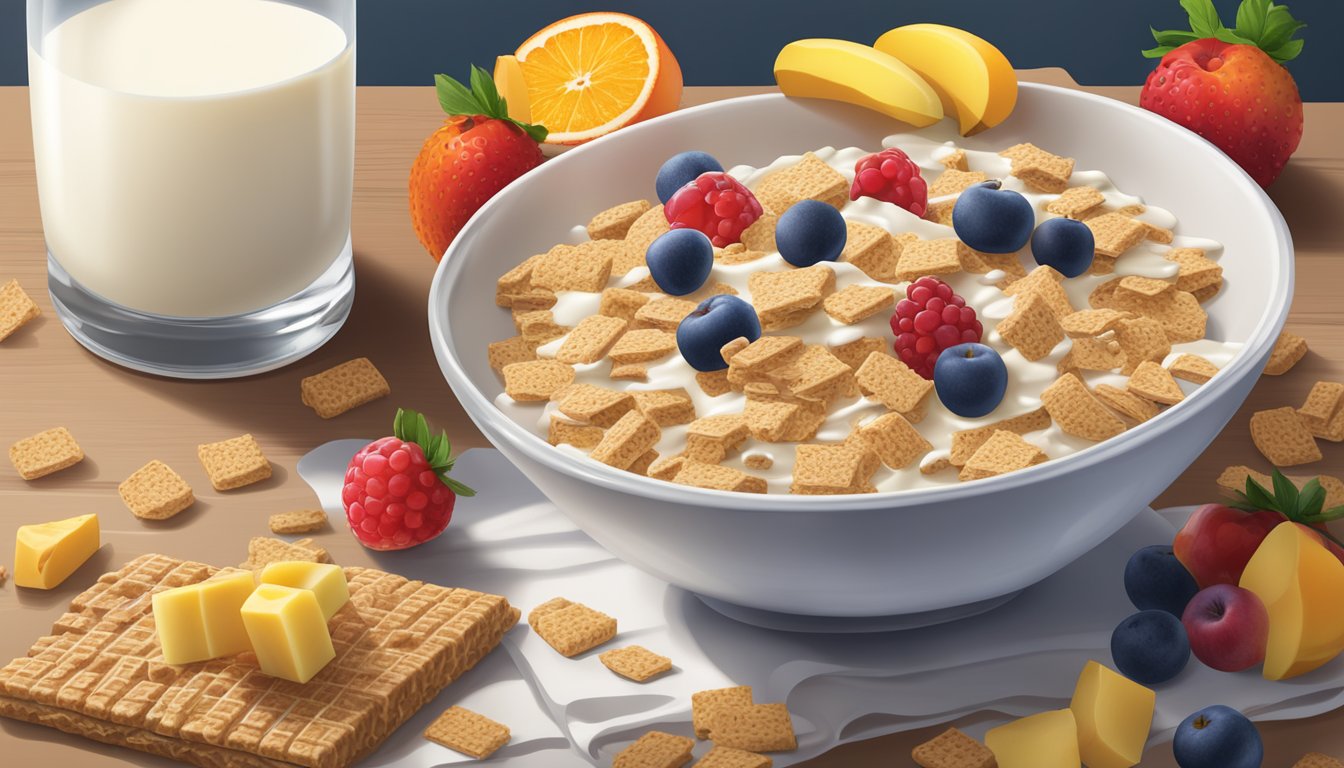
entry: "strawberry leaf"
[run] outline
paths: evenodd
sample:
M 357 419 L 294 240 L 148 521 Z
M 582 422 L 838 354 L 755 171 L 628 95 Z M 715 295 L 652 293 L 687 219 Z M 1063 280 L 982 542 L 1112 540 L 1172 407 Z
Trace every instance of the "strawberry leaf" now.
M 509 117 L 506 100 L 500 96 L 490 74 L 476 65 L 472 65 L 469 79 L 470 88 L 449 76 L 442 74 L 435 75 L 436 89 L 441 107 L 449 116 L 484 116 L 513 124 L 538 143 L 543 142 L 549 133 L 544 126 L 525 123 Z
M 1242 0 L 1236 14 L 1236 27 L 1231 29 L 1223 25 L 1211 0 L 1181 0 L 1180 4 L 1188 14 L 1191 31 L 1149 29 L 1158 45 L 1141 53 L 1148 58 L 1160 57 L 1179 46 L 1197 39 L 1212 38 L 1231 44 L 1253 45 L 1260 48 L 1275 61 L 1282 64 L 1297 57 L 1302 50 L 1303 40 L 1292 37 L 1306 25 L 1290 15 L 1287 5 L 1279 5 L 1270 0 Z
M 1295 484 L 1276 469 L 1272 474 L 1272 482 L 1278 510 L 1291 518 L 1298 512 L 1299 491 Z
M 1248 475 L 1246 482 L 1245 496 L 1248 502 L 1257 509 L 1262 509 L 1281 512 L 1272 494 L 1252 477 Z
M 1215 37 L 1218 30 L 1224 28 L 1212 0 L 1181 0 L 1180 4 L 1187 11 L 1192 31 L 1201 38 Z
M 1236 33 L 1235 31 L 1225 28 L 1221 28 L 1215 32 L 1214 37 L 1219 40 L 1231 44 L 1255 45 L 1253 41 Z
M 1266 53 L 1274 60 L 1282 64 L 1297 58 L 1300 54 L 1302 50 L 1304 42 L 1302 39 L 1293 39 L 1272 50 L 1267 50 Z
M 477 100 L 473 92 L 454 79 L 444 74 L 435 74 L 436 90 L 441 107 L 446 114 L 453 115 L 466 115 L 485 114 L 482 106 Z
M 431 470 L 438 476 L 441 482 L 460 496 L 473 496 L 477 493 L 473 489 L 448 475 L 455 462 L 451 449 L 451 444 L 446 433 L 442 431 L 436 434 L 432 432 L 425 417 L 416 411 L 399 408 L 394 418 L 394 435 L 399 439 L 419 445 Z

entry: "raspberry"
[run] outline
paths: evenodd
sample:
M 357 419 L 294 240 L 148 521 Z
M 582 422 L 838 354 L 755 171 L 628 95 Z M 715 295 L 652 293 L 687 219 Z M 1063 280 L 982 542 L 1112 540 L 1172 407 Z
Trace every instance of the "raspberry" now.
M 696 229 L 709 237 L 713 245 L 721 248 L 740 241 L 741 233 L 762 215 L 762 206 L 751 191 L 728 174 L 720 172 L 706 172 L 676 191 L 665 204 L 664 213 L 672 229 L 685 228 Z
M 855 178 L 850 191 L 851 201 L 864 196 L 891 203 L 908 211 L 922 218 L 927 208 L 927 184 L 921 175 L 920 168 L 899 148 L 890 148 L 861 158 L 855 165 Z
M 898 302 L 889 323 L 896 338 L 894 347 L 900 359 L 922 377 L 932 381 L 935 362 L 943 350 L 958 344 L 981 341 L 983 329 L 973 308 L 966 306 L 964 298 L 954 293 L 950 285 L 934 277 L 925 276 L 911 283 L 906 290 L 907 297 Z
M 351 531 L 364 546 L 376 550 L 404 549 L 433 539 L 445 530 L 451 518 L 457 495 L 474 495 L 474 491 L 446 475 L 453 462 L 445 434 L 432 439 L 423 416 L 412 412 L 398 410 L 395 435 L 374 441 L 356 453 L 348 465 L 342 499 Z

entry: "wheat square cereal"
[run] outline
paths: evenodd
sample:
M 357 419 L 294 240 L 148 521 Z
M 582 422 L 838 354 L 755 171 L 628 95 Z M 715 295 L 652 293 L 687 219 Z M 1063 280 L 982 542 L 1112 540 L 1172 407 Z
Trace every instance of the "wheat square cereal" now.
M 617 620 L 580 603 L 574 602 L 562 597 L 556 597 L 534 608 L 528 615 L 528 622 L 534 632 L 563 656 L 572 657 L 605 643 L 615 637 L 617 630 Z
M 693 739 L 657 731 L 649 731 L 613 757 L 612 768 L 679 768 L 691 760 L 694 743 Z
M 1104 197 L 1100 191 L 1091 187 L 1082 186 L 1066 188 L 1057 198 L 1046 204 L 1045 210 L 1050 213 L 1069 218 L 1082 220 L 1098 210 L 1104 202 Z
M 1011 472 L 1044 462 L 1048 458 L 1040 448 L 1028 442 L 1015 432 L 999 430 L 992 433 L 990 437 L 969 457 L 959 473 L 959 479 L 963 481 L 982 479 Z
M 630 247 L 623 241 L 604 241 L 598 240 L 573 245 L 559 244 L 553 247 L 535 264 L 531 280 L 533 285 L 555 291 L 575 291 L 598 292 L 603 290 L 612 272 L 613 259 L 618 251 Z
M 4 565 L 0 565 L 0 586 L 3 586 L 8 578 L 8 571 Z
M 554 321 L 553 313 L 549 310 L 542 309 L 516 313 L 515 318 L 515 325 L 523 339 L 530 345 L 539 346 L 562 337 L 570 332 L 571 328 L 559 324 Z
M 845 244 L 838 261 L 852 263 L 872 279 L 883 281 L 893 281 L 895 277 L 898 251 L 897 243 L 885 229 L 869 224 L 852 220 L 846 220 L 847 235 Z
M 1087 270 L 1087 274 L 1094 275 L 1100 275 L 1111 274 L 1115 272 L 1115 266 L 1118 260 L 1117 258 L 1094 252 L 1094 257 L 1092 263 Z
M 750 434 L 745 417 L 741 414 L 720 414 L 698 418 L 687 426 L 685 455 L 689 460 L 711 464 L 716 464 L 722 461 L 742 444 Z
M 1029 143 L 1022 143 L 1003 150 L 998 154 L 1011 159 L 1011 175 L 1016 176 L 1029 186 L 1044 192 L 1061 193 L 1066 189 L 1073 172 L 1074 160 L 1047 152 Z
M 574 364 L 584 364 L 596 362 L 604 357 L 625 331 L 627 324 L 625 320 L 598 314 L 584 318 L 567 336 L 556 353 L 555 359 L 563 363 Z
M 649 201 L 640 199 L 619 204 L 597 214 L 587 223 L 586 230 L 592 240 L 612 239 L 621 239 L 625 237 L 633 224 L 652 207 Z
M 681 455 L 674 455 L 659 458 L 652 462 L 646 471 L 647 476 L 661 480 L 671 482 L 680 471 L 686 462 L 685 457 Z
M 1043 406 L 1053 420 L 1065 433 L 1096 442 L 1108 439 L 1125 431 L 1126 427 L 1123 421 L 1094 396 L 1083 381 L 1074 374 L 1065 373 L 1042 392 L 1041 399 Z
M 1214 297 L 1220 292 L 1222 285 L 1221 279 L 1215 283 L 1202 288 L 1196 289 L 1191 292 L 1198 302 L 1205 303 Z
M 271 465 L 264 455 L 260 446 L 251 434 L 245 434 L 235 438 L 198 446 L 198 457 L 216 491 L 221 491 L 239 488 L 270 478 L 272 473 Z
M 1146 227 L 1146 239 L 1155 242 L 1163 244 L 1169 244 L 1173 242 L 1175 233 L 1171 230 L 1149 222 L 1140 222 Z
M 775 231 L 779 216 L 769 212 L 765 212 L 755 221 L 742 231 L 739 241 L 746 251 L 764 254 L 776 251 Z
M 638 217 L 629 227 L 624 237 L 624 241 L 634 250 L 641 254 L 645 253 L 652 242 L 670 229 L 663 205 L 660 204 L 651 208 Z
M 796 396 L 816 400 L 830 401 L 853 381 L 854 370 L 837 358 L 824 345 L 807 345 L 800 356 L 792 363 L 769 371 L 768 376 L 777 387 L 786 389 Z
M 301 379 L 301 401 L 315 411 L 320 418 L 329 419 L 344 413 L 354 408 L 390 394 L 390 388 L 386 380 L 368 358 L 360 357 L 346 362 L 320 373 Z
M 1093 393 L 1099 400 L 1118 412 L 1138 422 L 1144 422 L 1154 417 L 1159 413 L 1159 409 L 1154 402 L 1131 392 L 1102 382 L 1096 386 Z
M 895 296 L 893 289 L 881 286 L 867 286 L 854 284 L 829 295 L 823 301 L 823 309 L 831 317 L 844 324 L 854 324 L 894 306 Z
M 609 374 L 609 378 L 614 381 L 625 381 L 648 382 L 648 366 L 644 363 L 613 363 L 611 370 Z
M 760 471 L 769 470 L 773 465 L 773 458 L 767 454 L 759 453 L 751 453 L 743 456 L 743 464 L 749 469 Z
M 1095 337 L 1114 330 L 1118 326 L 1119 321 L 1133 317 L 1132 313 L 1120 310 L 1106 308 L 1079 310 L 1067 316 L 1060 318 L 1060 325 L 1066 335 L 1072 338 L 1088 338 Z
M 1288 372 L 1295 364 L 1303 358 L 1308 350 L 1307 341 L 1302 337 L 1285 330 L 1280 333 L 1272 350 L 1263 372 L 1266 375 L 1281 375 Z
M 1344 762 L 1336 758 L 1317 752 L 1310 752 L 1305 755 L 1294 764 L 1291 768 L 1344 768 Z
M 534 288 L 531 282 L 531 277 L 536 264 L 543 258 L 544 254 L 538 254 L 528 258 L 518 265 L 512 268 L 497 279 L 496 292 L 496 305 L 503 307 L 512 307 L 517 297 L 529 294 Z
M 867 447 L 877 455 L 886 466 L 892 469 L 901 469 L 932 450 L 932 445 L 899 413 L 887 413 L 862 426 L 858 427 L 855 432 Z
M 967 155 L 964 149 L 958 148 L 938 158 L 938 162 L 946 168 L 964 171 L 969 170 Z
M 22 479 L 27 480 L 34 480 L 73 466 L 83 460 L 85 454 L 66 427 L 55 427 L 18 441 L 9 447 L 9 459 Z
M 297 561 L 323 563 L 331 563 L 331 557 L 325 549 L 315 544 L 312 539 L 306 538 L 290 542 L 279 539 L 264 537 L 253 537 L 248 544 L 248 558 L 239 567 L 246 570 L 258 571 L 275 562 Z
M 734 356 L 746 348 L 752 343 L 747 338 L 739 336 L 722 345 L 719 351 L 720 359 L 731 367 L 731 362 Z
M 1004 341 L 1019 351 L 1026 360 L 1033 361 L 1046 357 L 1066 337 L 1057 316 L 1040 293 L 1034 291 L 1018 295 L 1014 300 L 1014 307 L 1011 313 L 997 325 L 997 331 Z
M 599 314 L 622 319 L 632 324 L 639 309 L 651 300 L 647 294 L 625 288 L 607 288 L 602 291 L 599 307 Z
M 1253 477 L 1263 486 L 1268 489 L 1272 488 L 1272 481 L 1269 475 L 1255 471 L 1243 465 L 1225 467 L 1217 480 L 1218 485 L 1230 492 L 1241 492 L 1245 490 L 1247 477 Z M 1334 476 L 1319 475 L 1317 479 L 1326 493 L 1324 508 L 1329 509 L 1344 504 L 1344 481 Z M 1300 487 L 1306 483 L 1309 477 L 1288 476 L 1290 480 Z
M 580 383 L 567 388 L 558 399 L 558 411 L 576 421 L 601 427 L 611 427 L 628 412 L 635 408 L 635 400 L 629 392 L 622 392 L 584 383 Z
M 866 486 L 877 466 L 866 460 L 864 447 L 843 444 L 827 445 L 804 444 L 796 446 L 791 493 L 830 494 L 852 493 Z
M 748 751 L 721 746 L 715 746 L 691 767 L 694 768 L 772 768 L 773 760 L 767 756 Z
M 488 757 L 510 740 L 509 728 L 489 718 L 459 706 L 453 706 L 437 717 L 424 731 L 425 738 L 455 751 L 480 760 Z
M 600 662 L 613 672 L 628 679 L 638 682 L 643 682 L 673 669 L 671 659 L 653 652 L 639 645 L 633 645 L 604 652 L 599 655 Z
M 541 309 L 551 309 L 557 302 L 557 296 L 554 291 L 545 288 L 533 287 L 522 293 L 506 296 L 504 305 L 517 312 L 523 312 Z
M 696 372 L 695 377 L 697 384 L 705 394 L 711 397 L 717 397 L 733 390 L 728 378 L 727 368 L 708 372 Z
M 1170 372 L 1157 363 L 1150 361 L 1144 361 L 1137 366 L 1127 382 L 1127 390 L 1152 402 L 1169 405 L 1173 405 L 1184 399 L 1184 394 Z
M 572 366 L 553 360 L 539 360 L 505 365 L 502 371 L 505 381 L 505 393 L 515 401 L 523 402 L 550 400 L 555 391 L 574 383 L 575 371 Z
M 1076 338 L 1072 340 L 1070 349 L 1057 365 L 1060 373 L 1075 370 L 1112 371 L 1123 367 L 1125 362 L 1125 354 L 1116 339 Z
M 177 473 L 161 461 L 153 460 L 133 473 L 118 486 L 118 492 L 124 503 L 136 517 L 149 520 L 167 520 L 190 506 L 195 501 L 192 489 Z
M 754 191 L 756 197 L 770 213 L 779 215 L 798 202 L 809 199 L 822 201 L 838 209 L 848 201 L 849 184 L 845 177 L 811 152 L 807 152 L 797 164 L 771 173 L 761 180 Z
M 620 363 L 636 363 L 649 362 L 660 359 L 677 351 L 676 337 L 673 333 L 655 328 L 644 328 L 625 332 L 609 350 L 608 355 L 613 361 Z
M 683 388 L 657 390 L 644 390 L 631 392 L 637 408 L 661 427 L 691 423 L 695 418 L 695 407 L 688 392 Z
M 934 179 L 928 186 L 927 193 L 929 198 L 940 197 L 957 194 L 974 185 L 988 180 L 986 174 L 979 171 L 969 171 L 952 168 L 947 168 Z
M 723 248 L 714 248 L 714 260 L 716 265 L 730 266 L 744 264 L 759 260 L 767 255 L 766 251 L 750 249 L 739 242 L 730 244 Z M 735 289 L 724 285 L 718 292 L 729 293 L 736 293 Z
M 1313 386 L 1298 412 L 1302 419 L 1314 436 L 1336 442 L 1344 441 L 1344 406 L 1344 384 L 1334 382 L 1318 381 Z
M 620 469 L 627 469 L 656 444 L 661 435 L 661 430 L 655 422 L 633 407 L 633 398 L 631 398 L 632 409 L 627 411 L 606 431 L 601 440 L 591 451 L 590 458 Z
M 328 519 L 325 511 L 320 509 L 310 509 L 274 514 L 269 517 L 268 525 L 273 534 L 298 534 L 314 532 L 322 529 L 327 525 Z
M 1023 277 L 1003 288 L 1005 294 L 1016 297 L 1020 303 L 1026 295 L 1034 295 L 1039 297 L 1060 321 L 1076 312 L 1067 295 L 1061 284 L 1064 276 L 1049 266 L 1043 265 L 1034 269 Z
M 1168 335 L 1159 322 L 1149 317 L 1137 317 L 1117 321 L 1114 337 L 1125 357 L 1120 371 L 1127 375 L 1133 373 L 1140 363 L 1147 361 L 1160 362 L 1171 352 L 1171 345 Z
M 1117 212 L 1110 212 L 1088 219 L 1084 222 L 1093 233 L 1096 254 L 1114 259 L 1119 257 L 1146 238 L 1147 230 L 1143 224 L 1128 216 Z
M 488 359 L 492 370 L 502 371 L 503 367 L 512 363 L 532 361 L 537 359 L 535 348 L 519 335 L 504 340 L 488 343 Z
M 732 468 L 716 464 L 712 464 L 686 459 L 671 481 L 678 484 L 708 489 L 766 494 L 767 484 L 764 479 Z
M 920 376 L 901 361 L 890 355 L 874 352 L 867 357 L 855 374 L 861 392 L 882 402 L 888 409 L 900 413 L 912 412 L 919 406 L 932 389 L 933 383 Z
M 912 759 L 921 768 L 996 768 L 997 764 L 994 754 L 984 745 L 955 728 L 950 728 L 936 737 L 915 747 L 912 752 Z
M 1175 378 L 1186 380 L 1196 384 L 1204 384 L 1218 372 L 1219 368 L 1206 358 L 1195 354 L 1183 353 L 1176 358 L 1167 368 Z
M 826 294 L 833 290 L 835 283 L 835 274 L 826 264 L 818 264 L 810 267 L 779 272 L 753 272 L 748 279 L 748 288 L 752 297 L 752 303 L 764 323 L 768 319 L 811 309 L 817 306 Z
M 847 365 L 856 370 L 860 367 L 870 354 L 876 353 L 887 354 L 888 342 L 878 337 L 861 337 L 853 341 L 830 347 L 831 353 Z
M 12 279 L 0 287 L 0 342 L 4 340 L 21 327 L 40 315 L 40 309 L 23 289 L 16 279 Z
M 711 714 L 721 708 L 750 706 L 753 702 L 752 686 L 737 686 L 726 688 L 705 690 L 692 693 L 691 698 L 693 727 L 696 738 L 703 739 L 709 738 L 709 719 Z
M 804 354 L 805 348 L 801 338 L 792 336 L 763 336 L 738 350 L 728 359 L 730 382 L 736 373 L 747 374 L 757 374 L 766 372 L 795 362 Z
M 795 431 L 803 406 L 799 404 L 776 400 L 769 400 L 749 395 L 742 415 L 753 438 L 770 442 L 784 442 L 786 437 Z
M 962 272 L 961 249 L 960 241 L 955 238 L 943 238 L 932 240 L 919 240 L 907 243 L 902 248 L 897 262 L 896 279 L 900 281 L 911 281 L 923 276 L 930 275 L 935 276 Z
M 1038 408 L 1032 411 L 976 428 L 954 432 L 952 436 L 949 465 L 959 467 L 964 466 L 966 462 L 975 451 L 997 431 L 1007 431 L 1024 434 L 1049 428 L 1051 421 L 1048 412 L 1043 408 Z
M 605 432 L 603 428 L 595 426 L 570 422 L 556 414 L 552 414 L 548 429 L 548 442 L 552 445 L 568 444 L 583 449 L 592 449 L 601 441 Z
M 681 321 L 697 308 L 695 303 L 670 297 L 655 299 L 640 307 L 635 314 L 635 328 L 654 328 L 669 332 L 675 332 Z
M 709 715 L 708 726 L 710 739 L 718 746 L 724 746 L 755 752 L 790 751 L 798 748 L 790 716 L 785 703 L 766 704 L 728 705 L 715 708 Z
M 1205 255 L 1205 250 L 1198 248 L 1172 248 L 1163 255 L 1166 260 L 1176 263 L 1179 267 L 1176 285 L 1177 289 L 1193 293 L 1193 292 L 1219 284 L 1222 279 L 1222 267 Z
M 950 227 L 952 226 L 952 216 L 955 206 L 956 198 L 932 201 L 928 205 L 925 211 L 924 218 L 929 221 Z
M 1250 416 L 1250 429 L 1253 441 L 1260 453 L 1276 467 L 1285 467 L 1321 461 L 1322 455 L 1314 437 L 1294 407 L 1282 407 L 1275 409 L 1259 411 Z

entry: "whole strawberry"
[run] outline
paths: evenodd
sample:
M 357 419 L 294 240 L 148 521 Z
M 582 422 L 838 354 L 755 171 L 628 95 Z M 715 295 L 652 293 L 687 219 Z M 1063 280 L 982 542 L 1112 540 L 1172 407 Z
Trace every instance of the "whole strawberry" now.
M 475 491 L 448 476 L 454 462 L 446 433 L 432 435 L 424 416 L 413 411 L 399 409 L 394 420 L 394 435 L 374 441 L 355 454 L 347 468 L 342 498 L 351 531 L 364 546 L 376 550 L 404 549 L 433 539 L 445 530 L 451 518 L 457 496 L 474 496 Z
M 519 122 L 509 118 L 505 99 L 500 97 L 489 74 L 473 65 L 469 89 L 447 75 L 436 75 L 436 85 L 440 104 L 449 117 L 426 141 L 412 166 L 409 183 L 409 199 L 412 224 L 421 243 L 435 260 L 439 260 L 460 229 L 477 210 L 503 187 L 543 161 L 539 145 L 548 135 L 544 127 Z
M 1304 41 L 1293 36 L 1305 25 L 1293 18 L 1286 7 L 1267 0 L 1243 0 L 1237 13 L 1235 30 L 1223 26 L 1211 0 L 1182 0 L 1190 16 L 1191 31 L 1152 31 L 1159 46 L 1143 52 L 1146 57 L 1163 57 L 1142 88 L 1139 105 L 1188 128 L 1220 148 L 1264 188 L 1275 180 L 1300 142 L 1303 129 L 1302 102 L 1294 80 L 1283 64 L 1299 55 Z

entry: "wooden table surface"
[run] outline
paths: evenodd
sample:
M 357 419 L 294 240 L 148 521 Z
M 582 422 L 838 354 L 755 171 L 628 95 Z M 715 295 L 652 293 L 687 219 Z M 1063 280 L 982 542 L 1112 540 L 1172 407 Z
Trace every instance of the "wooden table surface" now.
M 87 452 L 85 461 L 72 469 L 29 484 L 0 461 L 0 561 L 12 569 L 8 546 L 19 524 L 99 512 L 108 545 L 62 587 L 48 593 L 0 587 L 0 660 L 23 654 L 33 639 L 47 632 L 70 598 L 103 572 L 151 550 L 217 564 L 242 562 L 248 537 L 265 534 L 267 515 L 316 503 L 308 487 L 293 471 L 298 459 L 317 444 L 337 438 L 383 436 L 397 404 L 419 409 L 447 428 L 459 448 L 485 445 L 443 381 L 430 349 L 426 319 L 427 291 L 435 265 L 415 240 L 406 211 L 406 182 L 410 161 L 442 117 L 430 88 L 363 88 L 359 90 L 353 232 L 358 284 L 355 307 L 345 328 L 326 347 L 288 368 L 245 380 L 185 383 L 115 368 L 87 352 L 67 335 L 53 314 L 45 288 L 45 254 L 35 184 L 26 88 L 0 88 L 0 283 L 15 276 L 42 308 L 43 316 L 0 345 L 0 445 L 56 425 L 68 426 Z M 1313 352 L 1287 376 L 1263 379 L 1239 414 L 1207 452 L 1154 503 L 1161 505 L 1200 503 L 1217 497 L 1213 479 L 1228 464 L 1264 465 L 1249 440 L 1247 421 L 1252 410 L 1298 403 L 1315 380 L 1344 378 L 1344 104 L 1308 104 L 1302 146 L 1271 192 L 1291 227 L 1297 250 L 1297 289 L 1289 327 L 1308 338 Z M 323 421 L 299 403 L 298 382 L 302 377 L 361 354 L 372 358 L 389 379 L 394 395 L 333 420 Z M 6 765 L 112 766 L 149 764 L 141 754 L 107 748 L 34 726 L 2 721 L 0 743 Z M 154 457 L 174 466 L 196 490 L 198 501 L 192 509 L 163 524 L 141 523 L 122 506 L 114 489 L 130 473 Z M 212 491 L 194 454 L 197 443 L 254 433 L 276 468 L 272 480 L 224 495 Z M 1288 766 L 1309 748 L 1344 756 L 1344 709 L 1308 720 L 1262 724 L 1268 766 Z M 845 746 L 806 764 L 810 768 L 909 765 L 909 749 L 938 730 L 928 729 Z M 317 536 L 343 565 L 367 564 L 369 558 L 344 530 Z M 765 88 L 687 88 L 685 104 L 771 90 Z M 1323 444 L 1325 460 L 1305 470 L 1340 473 L 1344 446 Z M 1174 767 L 1168 745 L 1153 748 L 1143 766 Z M 1059 69 L 1023 72 L 1023 79 L 1071 84 Z M 1088 89 L 1131 102 L 1137 101 L 1137 87 Z

